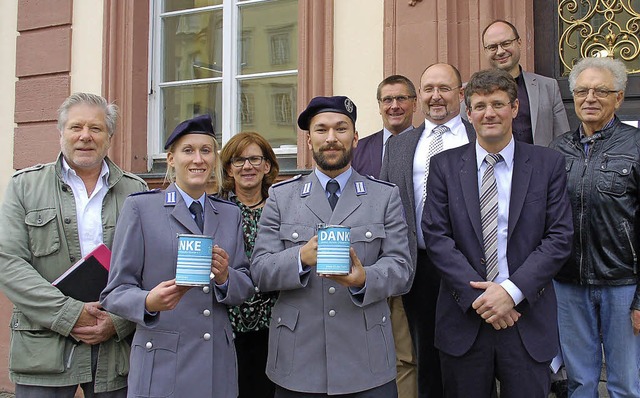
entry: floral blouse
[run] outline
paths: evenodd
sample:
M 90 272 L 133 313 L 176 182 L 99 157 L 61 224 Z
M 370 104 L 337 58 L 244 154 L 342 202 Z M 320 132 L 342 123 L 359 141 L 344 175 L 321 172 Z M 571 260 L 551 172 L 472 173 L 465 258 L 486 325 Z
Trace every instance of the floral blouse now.
M 270 292 L 266 293 L 257 293 L 242 304 L 238 306 L 228 307 L 229 316 L 234 331 L 239 332 L 247 332 L 268 329 L 271 316 L 271 311 L 277 298 L 277 292 Z M 246 255 L 250 260 L 254 247 L 258 226 L 258 222 L 261 216 L 263 208 L 252 209 L 240 202 L 234 194 L 230 192 L 229 199 L 237 204 L 242 213 L 244 242 Z

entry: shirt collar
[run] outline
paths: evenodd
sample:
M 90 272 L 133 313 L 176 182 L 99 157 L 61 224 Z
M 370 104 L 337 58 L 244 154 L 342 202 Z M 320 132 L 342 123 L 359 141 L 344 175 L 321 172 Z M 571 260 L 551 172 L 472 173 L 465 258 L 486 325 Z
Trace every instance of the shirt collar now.
M 350 177 L 353 169 L 350 166 L 346 171 L 342 173 L 333 179 L 339 183 L 340 188 L 340 192 L 342 192 L 346 186 L 346 184 Z M 315 168 L 315 173 L 324 190 L 326 191 L 326 185 L 332 178 L 328 176 L 322 172 L 317 168 Z
M 461 129 L 457 128 L 462 125 L 462 121 L 460 113 L 453 118 L 445 123 L 443 124 L 449 128 L 450 132 L 455 136 L 459 135 L 461 130 Z M 429 120 L 425 119 L 425 131 L 429 137 L 432 133 L 434 128 L 441 124 L 435 124 Z
M 78 176 L 74 169 L 72 169 L 66 161 L 63 155 L 62 157 L 62 168 L 63 180 L 68 183 L 68 179 L 70 175 Z M 101 170 L 99 178 L 102 178 L 105 185 L 107 185 L 108 181 L 109 173 L 109 169 L 107 164 L 104 158 L 102 161 Z
M 393 134 L 385 127 L 383 127 L 383 145 L 385 145 L 387 141 Z M 410 126 L 398 134 L 399 135 L 400 135 L 410 130 L 414 129 L 414 128 L 411 124 Z
M 512 135 L 510 142 L 498 153 L 502 156 L 507 167 L 511 169 L 513 162 L 515 146 L 515 141 Z M 476 151 L 477 170 L 479 171 L 482 164 L 486 156 L 486 155 L 490 153 L 480 146 L 480 145 L 476 139 L 475 147 Z
M 178 191 L 181 195 L 187 207 L 188 209 L 194 201 L 197 201 L 192 198 L 177 185 L 177 183 L 176 182 L 175 186 Z M 204 210 L 206 192 L 197 200 L 201 205 Z

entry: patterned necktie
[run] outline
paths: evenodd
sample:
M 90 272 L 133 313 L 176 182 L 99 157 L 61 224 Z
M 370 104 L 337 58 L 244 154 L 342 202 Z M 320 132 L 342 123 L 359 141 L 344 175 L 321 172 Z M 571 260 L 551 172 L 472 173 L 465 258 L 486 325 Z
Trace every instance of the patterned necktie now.
M 487 281 L 493 281 L 498 274 L 497 245 L 497 226 L 498 204 L 498 194 L 494 171 L 495 164 L 503 160 L 501 154 L 488 154 L 485 158 L 487 166 L 482 177 L 480 196 L 480 208 L 484 248 L 486 261 Z
M 329 194 L 328 200 L 332 210 L 334 209 L 338 200 L 337 192 L 339 189 L 339 184 L 336 180 L 332 179 L 330 180 L 329 180 L 326 186 L 326 189 Z
M 190 205 L 189 209 L 191 213 L 195 216 L 195 221 L 201 232 L 203 232 L 204 221 L 203 218 L 203 209 L 201 204 L 199 201 L 195 201 Z
M 443 150 L 443 137 L 442 137 L 444 133 L 450 131 L 448 127 L 444 125 L 437 125 L 432 131 L 433 136 L 428 149 L 428 154 L 426 160 L 425 172 L 424 176 L 423 187 L 422 204 L 423 206 L 426 199 L 426 189 L 427 181 L 429 173 L 430 161 L 431 157 L 439 153 Z

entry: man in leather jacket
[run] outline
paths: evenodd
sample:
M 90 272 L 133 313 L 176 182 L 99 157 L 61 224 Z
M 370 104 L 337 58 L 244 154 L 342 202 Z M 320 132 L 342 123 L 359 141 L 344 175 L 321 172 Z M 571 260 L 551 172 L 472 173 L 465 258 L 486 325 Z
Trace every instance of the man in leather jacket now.
M 640 293 L 638 270 L 638 252 L 640 245 L 640 130 L 622 123 L 615 114 L 623 101 L 627 78 L 625 66 L 621 61 L 607 58 L 586 58 L 575 65 L 569 77 L 570 88 L 573 93 L 576 114 L 581 121 L 579 128 L 556 139 L 551 146 L 565 155 L 569 194 L 572 205 L 575 232 L 572 257 L 556 276 L 556 288 L 560 339 L 569 381 L 569 396 L 596 397 L 604 348 L 607 370 L 607 387 L 611 396 L 640 396 L 639 359 L 640 355 Z

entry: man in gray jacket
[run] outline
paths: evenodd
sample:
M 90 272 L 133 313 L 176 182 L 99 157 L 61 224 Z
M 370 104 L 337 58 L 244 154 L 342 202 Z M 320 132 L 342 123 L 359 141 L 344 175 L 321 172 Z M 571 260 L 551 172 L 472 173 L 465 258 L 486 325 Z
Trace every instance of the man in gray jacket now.
M 125 339 L 133 330 L 133 324 L 102 310 L 97 302 L 83 302 L 65 295 L 50 283 L 102 242 L 110 247 L 121 206 L 128 194 L 147 189 L 145 182 L 133 174 L 124 172 L 106 157 L 117 122 L 117 108 L 98 95 L 76 93 L 67 98 L 58 111 L 61 153 L 56 162 L 36 166 L 16 172 L 8 186 L 0 213 L 0 288 L 14 304 L 11 326 L 11 342 L 9 363 L 10 377 L 16 385 L 16 398 L 74 397 L 78 384 L 82 387 L 85 397 L 117 398 L 125 397 L 130 347 Z

